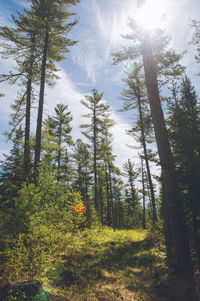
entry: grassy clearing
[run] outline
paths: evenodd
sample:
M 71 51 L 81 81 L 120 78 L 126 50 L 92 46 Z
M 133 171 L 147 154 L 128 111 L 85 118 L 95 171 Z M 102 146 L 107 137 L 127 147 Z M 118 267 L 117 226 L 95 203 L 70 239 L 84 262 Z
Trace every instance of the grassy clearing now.
M 50 258 L 44 265 L 43 272 L 37 276 L 35 287 L 39 292 L 36 298 L 31 298 L 31 300 L 38 301 L 59 301 L 63 300 L 74 301 L 112 301 L 116 300 L 131 301 L 192 301 L 191 293 L 187 284 L 183 279 L 174 275 L 169 277 L 165 263 L 165 254 L 164 252 L 162 238 L 158 231 L 130 230 L 120 230 L 114 231 L 109 228 L 100 228 L 96 229 L 63 234 L 58 237 Z M 22 286 L 21 292 L 25 293 L 25 289 L 29 284 L 22 279 L 20 283 L 14 283 L 9 289 L 14 290 L 10 297 L 4 300 L 22 300 L 31 301 L 26 296 L 22 298 L 22 293 L 19 294 L 21 298 L 15 299 L 16 291 Z M 41 290 L 41 282 L 44 286 Z
M 164 262 L 164 253 L 157 249 L 155 242 L 148 236 L 148 232 L 142 230 L 132 231 L 118 230 L 114 232 L 112 229 L 104 228 L 105 229 L 88 230 L 74 235 L 68 238 L 68 242 L 62 250 L 60 250 L 60 254 L 53 259 L 46 273 L 47 276 L 43 279 L 45 287 L 52 295 L 56 295 L 72 301 L 95 300 L 145 300 L 169 300 L 156 295 L 156 287 L 160 286 L 166 272 L 166 268 Z

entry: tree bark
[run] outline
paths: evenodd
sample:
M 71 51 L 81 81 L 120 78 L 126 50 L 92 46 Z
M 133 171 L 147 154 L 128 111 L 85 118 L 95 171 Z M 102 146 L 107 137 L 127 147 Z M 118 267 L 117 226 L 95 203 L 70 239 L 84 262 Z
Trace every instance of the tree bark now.
M 61 178 L 60 167 L 61 169 L 61 149 L 62 137 L 62 133 L 61 124 L 59 130 L 58 146 L 59 146 L 57 158 L 58 162 L 58 166 L 57 177 L 57 181 L 59 182 Z
M 31 76 L 28 80 L 27 85 L 27 90 L 26 107 L 26 111 L 25 128 L 25 132 L 24 151 L 24 163 L 25 175 L 28 176 L 29 176 L 30 166 L 30 124 L 31 106 L 31 92 L 32 80 Z
M 33 54 L 31 54 L 30 61 L 29 69 L 28 74 L 27 88 L 26 107 L 26 111 L 25 128 L 25 132 L 24 151 L 24 163 L 25 175 L 29 177 L 30 173 L 30 129 L 31 108 L 31 101 L 32 83 L 33 69 L 34 59 Z M 35 39 L 33 35 L 31 42 L 32 40 L 32 52 L 34 48 Z
M 48 49 L 49 35 L 48 28 L 46 31 L 44 46 L 43 51 L 43 55 L 41 71 L 40 89 L 39 100 L 38 115 L 37 119 L 36 138 L 35 153 L 34 164 L 34 168 L 35 176 L 37 173 L 37 168 L 40 160 L 41 150 L 41 142 L 42 122 L 43 113 L 44 99 L 45 81 L 46 75 L 46 71 L 47 55 Z
M 101 223 L 102 227 L 104 223 L 103 216 L 103 206 L 102 191 L 102 184 L 100 180 L 99 196 L 100 200 L 100 209 Z
M 114 231 L 116 227 L 115 223 L 114 210 L 113 198 L 112 185 L 112 180 L 111 169 L 111 165 L 110 163 L 108 164 L 109 170 L 109 178 L 110 194 L 111 207 L 112 213 L 112 224 Z
M 156 221 L 157 223 L 156 205 L 154 191 L 151 175 L 149 163 L 147 150 L 146 145 L 146 143 L 144 131 L 144 124 L 142 112 L 141 101 L 139 93 L 138 96 L 138 104 L 140 120 L 141 133 L 142 143 L 144 154 L 144 155 L 146 166 L 147 173 L 149 185 L 150 190 L 151 198 L 153 213 L 153 223 L 154 225 Z
M 109 227 L 111 223 L 110 216 L 110 207 L 109 192 L 109 187 L 108 176 L 107 165 L 105 165 L 106 175 L 106 190 L 107 206 L 107 223 Z
M 188 236 L 187 235 L 187 231 L 184 219 L 184 215 L 181 202 L 176 173 L 174 165 L 167 132 L 159 94 L 156 71 L 153 57 L 151 41 L 148 33 L 146 31 L 142 44 L 142 53 L 145 76 L 145 80 L 149 102 L 150 104 L 152 119 L 154 127 L 156 140 L 162 169 L 162 179 L 164 188 L 163 205 L 164 203 L 165 213 L 164 215 L 166 230 L 173 239 L 173 246 L 167 246 L 174 251 L 172 252 L 168 252 L 168 261 L 171 267 L 177 272 L 183 272 L 188 275 L 192 276 L 192 267 L 190 253 Z
M 118 224 L 118 202 L 116 190 L 116 188 L 114 185 L 114 200 L 115 204 L 114 207 L 115 215 L 114 213 L 115 224 L 115 228 L 117 228 Z
M 94 107 L 94 134 L 93 132 L 94 136 L 93 146 L 94 150 L 94 191 L 95 189 L 94 194 L 94 203 L 96 211 L 97 213 L 98 211 L 98 189 L 97 184 L 98 186 L 97 179 L 97 143 L 96 139 L 97 141 L 97 137 L 96 120 L 96 112 Z
M 145 189 L 144 174 L 143 160 L 141 157 L 141 162 L 142 178 L 142 183 L 143 199 L 143 229 L 146 229 L 146 209 L 145 202 L 146 204 L 145 195 Z

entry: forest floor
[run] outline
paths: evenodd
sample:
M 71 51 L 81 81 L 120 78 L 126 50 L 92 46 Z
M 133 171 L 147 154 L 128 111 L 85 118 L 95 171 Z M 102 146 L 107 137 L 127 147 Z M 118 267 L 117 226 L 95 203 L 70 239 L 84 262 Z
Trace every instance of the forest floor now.
M 46 275 L 42 280 L 44 290 L 50 294 L 50 300 L 89 301 L 112 301 L 116 300 L 133 301 L 190 301 L 190 291 L 185 282 L 181 279 L 174 276 L 168 277 L 167 269 L 165 263 L 165 253 L 159 238 L 156 238 L 154 233 L 150 233 L 143 230 L 128 230 L 130 231 L 120 230 L 114 231 L 110 229 L 97 229 L 95 230 L 89 230 L 74 234 L 60 251 L 60 254 L 53 259 L 47 270 Z

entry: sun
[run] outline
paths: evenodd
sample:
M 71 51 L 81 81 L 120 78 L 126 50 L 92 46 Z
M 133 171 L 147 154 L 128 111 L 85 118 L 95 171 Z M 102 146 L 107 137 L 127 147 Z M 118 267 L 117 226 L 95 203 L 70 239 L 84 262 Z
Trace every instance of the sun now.
M 166 8 L 164 2 L 164 0 L 145 0 L 144 2 L 138 10 L 135 16 L 135 20 L 139 26 L 146 30 L 152 30 L 158 28 L 162 28 L 165 24 L 165 18 Z

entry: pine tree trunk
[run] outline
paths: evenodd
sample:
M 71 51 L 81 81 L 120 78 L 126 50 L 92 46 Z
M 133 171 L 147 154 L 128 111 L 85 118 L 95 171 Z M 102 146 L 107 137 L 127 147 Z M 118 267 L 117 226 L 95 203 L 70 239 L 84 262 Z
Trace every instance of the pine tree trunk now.
M 108 174 L 107 167 L 105 164 L 106 176 L 106 190 L 107 206 L 107 224 L 109 227 L 111 223 L 110 216 L 110 207 L 109 192 L 109 187 Z
M 192 276 L 192 268 L 189 245 L 186 226 L 185 224 L 184 217 L 177 180 L 176 173 L 170 148 L 169 141 L 159 95 L 156 71 L 152 51 L 152 47 L 149 35 L 146 31 L 142 46 L 142 52 L 146 86 L 150 105 L 155 134 L 162 171 L 162 178 L 164 189 L 164 199 L 163 199 L 166 217 L 164 215 L 165 221 L 166 231 L 172 235 L 173 246 L 167 246 L 175 250 L 172 252 L 168 252 L 168 259 L 171 266 L 177 272 L 183 272 L 188 275 Z M 174 254 L 173 258 L 169 258 L 173 252 Z
M 59 182 L 61 178 L 60 170 L 61 164 L 61 132 L 60 130 L 58 142 L 58 147 L 59 145 L 57 160 L 58 158 L 58 168 L 57 177 L 57 181 Z
M 111 169 L 111 165 L 109 162 L 108 166 L 109 170 L 109 178 L 110 194 L 111 207 L 112 213 L 112 224 L 114 231 L 116 227 L 115 223 L 114 210 L 113 198 L 112 185 L 112 180 Z
M 96 120 L 96 113 L 94 108 L 94 111 L 94 139 L 93 143 L 94 153 L 94 191 L 95 189 L 94 194 L 94 202 L 95 208 L 97 213 L 98 211 L 98 189 L 97 184 L 98 186 L 97 179 L 97 144 L 96 146 L 97 141 Z
M 135 200 L 135 194 L 133 180 L 131 177 L 130 185 L 131 189 L 130 188 L 131 192 L 131 197 L 133 206 L 133 210 L 134 210 L 136 205 Z
M 117 212 L 118 218 L 117 222 L 117 226 L 120 230 L 121 222 L 120 217 L 121 219 L 120 212 L 121 214 L 120 201 L 121 201 L 119 195 L 118 197 L 118 201 Z
M 30 124 L 31 106 L 31 93 L 32 79 L 31 76 L 28 80 L 27 85 L 27 91 L 26 106 L 26 110 L 25 129 L 25 133 L 24 150 L 24 167 L 26 176 L 29 176 L 30 170 Z
M 143 194 L 142 192 L 143 196 L 143 229 L 146 229 L 146 209 L 145 205 L 146 201 L 145 198 L 145 189 L 144 174 L 143 160 L 141 157 L 141 162 L 142 178 L 142 188 Z
M 88 222 L 89 229 L 91 226 L 91 210 L 89 202 L 89 198 L 88 187 L 88 183 L 86 175 L 84 180 L 85 184 L 85 194 L 87 209 L 87 213 L 89 224 Z
M 101 223 L 102 227 L 104 223 L 103 218 L 103 207 L 102 192 L 102 185 L 100 181 L 99 197 L 100 199 L 100 209 Z
M 47 57 L 49 38 L 49 33 L 47 28 L 46 32 L 44 46 L 43 51 L 43 55 L 41 71 L 40 89 L 39 100 L 38 114 L 37 121 L 36 136 L 35 155 L 34 162 L 34 166 L 35 176 L 37 173 L 37 168 L 40 160 L 41 150 L 41 143 L 42 123 L 43 112 L 44 100 L 45 81 L 46 75 L 46 69 Z
M 123 224 L 123 212 L 121 206 L 121 201 L 119 196 L 118 205 L 118 228 L 120 229 Z
M 31 165 L 30 158 L 30 128 L 31 108 L 31 98 L 32 86 L 33 66 L 34 60 L 33 53 L 30 58 L 30 62 L 28 76 L 27 88 L 26 107 L 26 112 L 25 127 L 25 131 L 24 150 L 24 163 L 25 175 L 29 177 L 30 173 L 30 163 Z M 35 42 L 35 38 L 33 37 L 32 37 L 32 44 L 33 46 Z
M 118 205 L 116 192 L 116 188 L 114 186 L 114 194 L 115 208 L 114 207 L 115 213 L 114 217 L 115 219 L 115 228 L 117 228 L 118 222 Z
M 64 174 L 65 176 L 64 177 L 66 185 L 66 188 L 69 189 L 69 157 L 67 149 L 65 151 L 65 162 L 64 169 L 65 167 Z
M 151 176 L 149 163 L 147 150 L 146 145 L 146 143 L 144 131 L 144 123 L 143 118 L 141 104 L 141 100 L 139 96 L 138 99 L 138 104 L 140 120 L 141 130 L 142 145 L 143 147 L 144 155 L 146 166 L 147 173 L 149 185 L 150 190 L 151 198 L 153 213 L 153 223 L 157 222 L 156 205 L 154 191 L 152 180 Z

